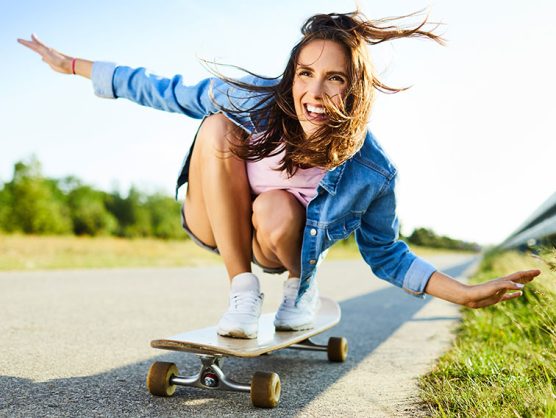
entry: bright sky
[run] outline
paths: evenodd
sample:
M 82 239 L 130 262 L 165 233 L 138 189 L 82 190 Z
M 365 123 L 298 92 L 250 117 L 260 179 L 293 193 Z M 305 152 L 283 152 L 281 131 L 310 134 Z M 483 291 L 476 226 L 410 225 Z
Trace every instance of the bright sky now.
M 372 18 L 406 14 L 430 6 L 431 20 L 444 22 L 443 32 L 449 42 L 447 48 L 421 40 L 400 41 L 370 49 L 385 82 L 395 86 L 414 86 L 407 92 L 378 98 L 369 126 L 400 170 L 399 213 L 405 234 L 422 225 L 453 237 L 483 243 L 499 243 L 556 190 L 556 143 L 553 128 L 556 112 L 556 62 L 554 56 L 556 2 L 549 0 L 522 1 L 506 0 L 456 2 L 452 1 L 362 0 L 362 10 Z M 54 73 L 31 51 L 16 43 L 16 37 L 29 37 L 32 32 L 49 45 L 67 54 L 94 60 L 110 60 L 124 65 L 144 66 L 161 75 L 183 74 L 187 82 L 195 83 L 209 74 L 199 65 L 198 56 L 238 65 L 264 75 L 280 75 L 291 48 L 300 36 L 299 28 L 306 17 L 319 12 L 351 11 L 354 3 L 344 0 L 283 0 L 279 2 L 207 0 L 201 2 L 170 0 L 157 3 L 148 0 L 79 2 L 22 0 L 0 4 L 0 49 L 3 59 L 0 68 L 0 181 L 11 180 L 13 164 L 34 154 L 42 162 L 45 175 L 52 177 L 75 176 L 106 191 L 118 187 L 125 192 L 132 183 L 147 191 L 161 190 L 171 195 L 178 168 L 199 123 L 184 116 L 147 109 L 125 101 L 95 98 L 89 80 Z

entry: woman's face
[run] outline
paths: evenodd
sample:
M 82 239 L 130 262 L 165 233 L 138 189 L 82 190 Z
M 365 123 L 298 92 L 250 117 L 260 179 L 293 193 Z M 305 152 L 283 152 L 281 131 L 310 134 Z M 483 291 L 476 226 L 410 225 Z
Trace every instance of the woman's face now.
M 328 95 L 334 104 L 339 105 L 348 84 L 348 57 L 343 47 L 337 42 L 326 40 L 314 40 L 304 46 L 299 55 L 296 67 L 293 85 L 293 98 L 296 114 L 306 137 L 311 135 L 328 119 L 323 102 L 323 96 Z

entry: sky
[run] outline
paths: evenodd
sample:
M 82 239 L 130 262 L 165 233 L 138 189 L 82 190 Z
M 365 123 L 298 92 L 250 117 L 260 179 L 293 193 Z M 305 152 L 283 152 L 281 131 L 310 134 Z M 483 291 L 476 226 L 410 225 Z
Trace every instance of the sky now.
M 496 244 L 502 241 L 556 190 L 556 142 L 553 127 L 556 114 L 556 61 L 554 54 L 556 2 L 551 0 L 517 1 L 471 1 L 360 0 L 361 8 L 369 18 L 405 15 L 426 8 L 432 21 L 443 23 L 439 30 L 448 41 L 445 47 L 423 40 L 402 40 L 370 48 L 372 58 L 383 82 L 398 87 L 412 86 L 407 92 L 378 96 L 368 125 L 399 170 L 398 211 L 403 233 L 408 234 L 416 227 L 430 227 L 440 234 L 483 244 Z M 127 191 L 132 184 L 147 192 L 160 191 L 172 195 L 177 172 L 200 121 L 143 107 L 124 100 L 101 99 L 94 96 L 90 80 L 53 72 L 31 51 L 15 42 L 18 37 L 28 38 L 32 32 L 50 46 L 69 55 L 94 60 L 105 60 L 131 66 L 143 66 L 160 75 L 183 74 L 185 82 L 193 84 L 210 75 L 199 62 L 200 58 L 238 65 L 265 76 L 278 76 L 282 71 L 292 47 L 300 38 L 300 28 L 304 20 L 315 13 L 346 12 L 355 9 L 355 3 L 347 0 L 217 1 L 106 1 L 0 1 L 0 48 L 3 63 L 0 67 L 0 181 L 10 181 L 15 161 L 38 157 L 46 176 L 58 178 L 73 175 L 100 189 Z

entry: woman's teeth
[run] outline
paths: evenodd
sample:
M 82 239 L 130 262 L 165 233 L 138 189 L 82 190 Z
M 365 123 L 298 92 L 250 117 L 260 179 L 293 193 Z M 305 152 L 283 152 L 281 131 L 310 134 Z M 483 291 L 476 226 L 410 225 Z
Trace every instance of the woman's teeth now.
M 307 110 L 312 113 L 323 114 L 325 113 L 325 111 L 324 107 L 318 107 L 310 105 L 306 105 Z
M 320 106 L 315 106 L 307 104 L 306 103 L 305 107 L 308 117 L 310 120 L 318 122 L 325 121 L 327 118 L 326 112 L 324 107 Z

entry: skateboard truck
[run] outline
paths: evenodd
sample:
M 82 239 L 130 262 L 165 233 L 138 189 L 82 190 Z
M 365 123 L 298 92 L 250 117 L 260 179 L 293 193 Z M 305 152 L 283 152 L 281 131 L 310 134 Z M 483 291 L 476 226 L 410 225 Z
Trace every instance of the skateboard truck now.
M 226 376 L 221 367 L 223 360 L 223 356 L 203 355 L 199 355 L 202 364 L 200 370 L 196 375 L 187 377 L 173 376 L 170 379 L 170 384 L 208 389 L 217 389 L 242 392 L 250 392 L 250 386 L 245 384 L 241 384 Z
M 280 397 L 281 387 L 279 376 L 275 373 L 269 372 L 255 372 L 250 385 L 237 382 L 227 376 L 222 370 L 223 357 L 218 355 L 198 355 L 202 364 L 199 372 L 192 376 L 179 376 L 177 367 L 174 363 L 164 362 L 156 362 L 152 364 L 147 376 L 147 386 L 150 393 L 154 395 L 167 397 L 173 395 L 177 386 L 184 386 L 208 389 L 250 393 L 252 402 L 254 406 L 265 408 L 272 408 L 277 405 Z
M 308 338 L 296 344 L 292 344 L 291 346 L 285 348 L 302 350 L 319 351 L 326 351 L 330 350 L 328 345 L 322 345 L 314 343 L 310 338 Z M 332 360 L 330 361 L 334 361 L 336 360 Z

